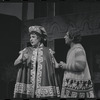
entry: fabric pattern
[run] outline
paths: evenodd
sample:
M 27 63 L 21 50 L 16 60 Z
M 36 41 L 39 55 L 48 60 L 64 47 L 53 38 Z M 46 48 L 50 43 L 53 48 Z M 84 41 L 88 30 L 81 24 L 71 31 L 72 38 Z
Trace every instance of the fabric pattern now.
M 81 44 L 75 44 L 73 47 L 72 46 L 68 52 L 66 62 L 67 63 L 66 70 L 65 69 L 64 75 L 62 87 L 61 94 L 61 98 L 94 98 L 93 85 L 91 78 L 91 77 L 87 61 L 86 56 L 85 50 L 84 49 Z
M 61 97 L 64 98 L 94 98 L 93 85 L 91 80 L 84 81 L 82 80 L 66 79 L 66 80 L 67 81 L 63 82 L 62 91 Z
M 55 64 L 56 66 L 55 62 L 54 57 L 49 48 L 42 46 L 41 45 L 38 49 L 36 48 L 28 47 L 24 53 L 27 52 L 29 56 L 29 57 L 24 65 L 21 65 L 20 69 L 19 69 L 16 82 L 14 92 L 14 98 L 32 98 L 37 97 L 35 98 L 50 97 L 60 97 L 60 93 L 56 78 L 55 71 Z

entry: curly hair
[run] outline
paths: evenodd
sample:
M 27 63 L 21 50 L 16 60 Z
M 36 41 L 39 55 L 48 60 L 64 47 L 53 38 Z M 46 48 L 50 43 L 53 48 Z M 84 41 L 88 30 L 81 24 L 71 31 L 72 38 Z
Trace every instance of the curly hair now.
M 69 34 L 69 38 L 73 40 L 71 41 L 75 43 L 80 43 L 82 39 L 81 34 L 81 30 L 79 30 L 75 28 L 68 30 Z

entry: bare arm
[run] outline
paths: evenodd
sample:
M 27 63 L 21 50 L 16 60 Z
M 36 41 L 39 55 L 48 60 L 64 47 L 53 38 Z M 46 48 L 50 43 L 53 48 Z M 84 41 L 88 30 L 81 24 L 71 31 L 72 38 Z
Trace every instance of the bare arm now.
M 57 62 L 55 58 L 54 57 L 55 67 L 55 68 L 59 68 L 59 64 Z
M 53 61 L 55 64 L 55 68 L 59 68 L 59 65 L 56 60 L 53 54 L 56 53 L 50 49 L 49 49 L 52 56 Z

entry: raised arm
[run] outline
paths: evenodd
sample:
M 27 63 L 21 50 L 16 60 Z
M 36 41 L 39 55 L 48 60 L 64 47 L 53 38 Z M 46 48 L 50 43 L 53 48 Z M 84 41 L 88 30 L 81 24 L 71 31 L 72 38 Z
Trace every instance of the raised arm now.
M 22 60 L 23 51 L 27 50 L 25 49 L 22 50 L 18 53 L 20 54 L 16 60 L 15 59 L 14 66 L 15 66 L 21 63 L 22 63 L 23 58 Z
M 14 67 L 15 66 L 21 63 L 22 61 L 22 52 L 15 61 L 14 63 Z

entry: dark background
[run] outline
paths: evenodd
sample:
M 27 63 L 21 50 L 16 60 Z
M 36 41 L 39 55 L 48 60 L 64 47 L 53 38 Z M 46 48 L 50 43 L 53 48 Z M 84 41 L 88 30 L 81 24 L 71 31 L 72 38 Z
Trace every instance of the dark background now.
M 17 58 L 19 50 L 20 50 L 21 33 L 21 22 L 17 17 L 11 16 L 0 14 L 0 98 L 11 98 L 13 95 L 13 90 L 15 82 L 17 70 L 18 69 L 14 67 L 13 64 L 15 59 Z

